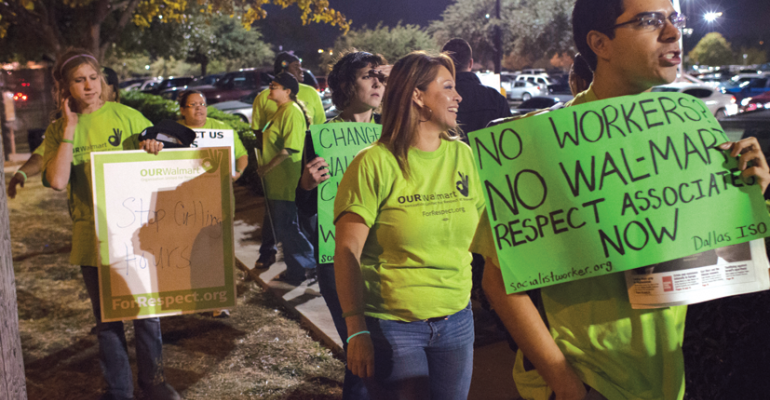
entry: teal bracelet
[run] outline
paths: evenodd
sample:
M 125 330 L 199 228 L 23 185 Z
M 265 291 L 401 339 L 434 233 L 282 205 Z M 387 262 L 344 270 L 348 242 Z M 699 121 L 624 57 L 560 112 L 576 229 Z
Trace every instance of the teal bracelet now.
M 370 334 L 370 332 L 365 330 L 364 331 L 360 331 L 356 333 L 349 336 L 346 341 L 349 345 L 350 340 L 355 337 L 362 334 Z
M 28 178 L 26 173 L 25 172 L 21 170 L 17 170 L 16 172 L 17 174 L 21 174 L 23 176 L 25 184 Z

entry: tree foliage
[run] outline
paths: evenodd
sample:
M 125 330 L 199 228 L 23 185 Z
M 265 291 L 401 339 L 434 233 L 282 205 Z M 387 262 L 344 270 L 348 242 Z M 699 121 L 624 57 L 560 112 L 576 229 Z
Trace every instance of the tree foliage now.
M 417 50 L 438 50 L 438 46 L 432 37 L 422 28 L 417 25 L 403 25 L 399 22 L 396 26 L 391 28 L 384 25 L 380 21 L 373 30 L 364 25 L 361 29 L 353 29 L 346 35 L 340 36 L 335 42 L 332 54 L 325 53 L 322 58 L 322 68 L 328 70 L 345 51 L 352 49 L 380 54 L 392 63 L 410 52 Z
M 734 59 L 730 43 L 718 32 L 712 32 L 705 35 L 692 50 L 688 54 L 691 61 L 696 64 L 713 66 L 717 66 L 731 64 Z
M 268 17 L 264 7 L 270 3 L 284 8 L 296 5 L 302 12 L 300 17 L 304 25 L 311 22 L 332 24 L 347 32 L 350 22 L 339 12 L 331 8 L 328 0 L 108 0 L 5 0 L 0 3 L 0 39 L 0 46 L 10 39 L 35 45 L 40 51 L 52 57 L 71 46 L 79 46 L 88 49 L 101 59 L 127 26 L 131 24 L 147 29 L 155 19 L 164 23 L 183 23 L 190 20 L 188 9 L 192 7 L 205 14 L 241 15 L 243 26 L 249 28 L 253 22 Z M 18 46 L 22 49 L 27 46 Z
M 474 58 L 477 62 L 486 63 L 492 60 L 494 52 L 493 35 L 494 27 L 499 26 L 502 34 L 503 52 L 534 60 L 565 52 L 575 52 L 572 39 L 571 16 L 574 0 L 501 0 L 500 20 L 495 17 L 495 0 L 456 0 L 441 14 L 441 20 L 433 21 L 428 28 L 440 45 L 452 38 L 459 37 L 469 42 L 474 52 Z
M 217 16 L 208 21 L 202 16 L 196 16 L 183 25 L 184 38 L 183 55 L 188 63 L 201 64 L 201 75 L 205 75 L 209 63 L 213 61 L 223 62 L 228 70 L 237 67 L 255 67 L 264 65 L 274 58 L 274 54 L 268 45 L 261 40 L 262 36 L 257 29 L 246 30 L 240 22 L 237 17 Z

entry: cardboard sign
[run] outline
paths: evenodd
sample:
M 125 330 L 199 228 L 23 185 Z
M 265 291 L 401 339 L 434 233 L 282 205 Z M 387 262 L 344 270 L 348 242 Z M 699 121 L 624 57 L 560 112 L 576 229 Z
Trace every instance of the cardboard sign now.
M 236 169 L 235 162 L 236 162 L 234 150 L 234 130 L 215 130 L 193 129 L 196 134 L 196 138 L 191 145 L 192 148 L 205 148 L 229 146 L 230 150 L 231 167 L 230 171 L 234 177 Z
M 91 153 L 95 219 L 100 255 L 99 273 L 102 315 L 104 321 L 146 318 L 229 308 L 235 305 L 233 226 L 233 202 L 231 180 L 227 167 L 230 163 L 230 148 L 220 147 L 204 149 L 165 149 L 156 156 L 143 151 L 99 152 Z
M 508 293 L 517 292 L 630 269 L 683 257 L 707 250 L 769 236 L 770 219 L 758 184 L 741 180 L 735 159 L 715 146 L 728 141 L 720 125 L 701 101 L 693 97 L 677 93 L 650 93 L 592 102 L 506 123 L 468 134 L 482 180 L 492 232 Z
M 319 125 L 311 125 L 310 130 L 314 149 L 317 155 L 324 158 L 329 166 L 329 179 L 321 183 L 318 188 L 318 195 L 319 263 L 332 263 L 334 259 L 335 241 L 334 212 L 334 202 L 339 184 L 345 171 L 358 152 L 371 145 L 378 140 L 381 134 L 381 125 L 370 123 L 330 123 Z

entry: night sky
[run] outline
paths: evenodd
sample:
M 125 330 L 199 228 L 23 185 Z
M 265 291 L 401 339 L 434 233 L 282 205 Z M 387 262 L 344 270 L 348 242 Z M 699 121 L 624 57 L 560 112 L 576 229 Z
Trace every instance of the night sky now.
M 761 47 L 770 51 L 770 0 L 680 0 L 683 10 L 688 17 L 688 26 L 694 29 L 693 35 L 685 40 L 685 50 L 690 51 L 704 34 L 710 31 L 720 32 L 731 42 L 736 50 L 741 46 Z M 330 0 L 331 6 L 344 14 L 353 21 L 353 28 L 360 28 L 365 24 L 372 28 L 380 21 L 389 26 L 393 26 L 400 21 L 404 24 L 417 24 L 424 27 L 431 21 L 439 19 L 444 9 L 455 0 Z M 272 18 L 267 19 L 274 22 L 258 24 L 268 42 L 295 50 L 301 57 L 313 59 L 318 57 L 317 52 L 318 48 L 330 48 L 340 33 L 337 28 L 324 25 L 312 24 L 301 27 L 295 26 L 300 14 L 295 7 L 284 10 L 271 6 L 266 7 Z M 723 12 L 723 16 L 710 25 L 704 21 L 703 14 L 707 11 L 716 11 Z M 763 46 L 759 45 L 759 41 L 764 41 Z

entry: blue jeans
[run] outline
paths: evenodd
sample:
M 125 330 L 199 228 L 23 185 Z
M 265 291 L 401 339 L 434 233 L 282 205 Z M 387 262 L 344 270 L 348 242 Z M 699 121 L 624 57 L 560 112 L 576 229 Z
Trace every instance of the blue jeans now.
M 342 316 L 342 312 L 337 293 L 334 272 L 334 264 L 327 263 L 318 265 L 317 272 L 319 288 L 329 310 L 336 328 L 343 343 L 343 347 L 346 352 L 347 346 L 347 328 L 345 320 Z M 342 400 L 368 400 L 369 396 L 365 385 L 363 379 L 355 375 L 346 367 L 343 388 Z
M 370 317 L 366 318 L 367 326 L 371 334 L 375 355 L 375 378 L 365 380 L 371 399 L 407 399 L 466 400 L 469 391 L 473 366 L 474 324 L 470 303 L 466 308 L 444 319 L 425 321 L 405 322 L 384 320 Z
M 305 280 L 305 269 L 311 269 L 316 267 L 315 259 L 313 254 L 314 250 L 313 246 L 302 232 L 299 224 L 296 205 L 293 201 L 276 200 L 268 199 L 271 214 L 273 218 L 273 225 L 276 241 L 282 243 L 284 256 L 284 260 L 287 266 L 286 273 L 286 278 L 292 280 Z
M 128 354 L 123 322 L 119 321 L 103 323 L 101 319 L 98 272 L 96 267 L 86 266 L 81 266 L 81 270 L 92 305 L 93 311 L 97 324 L 96 329 L 99 346 L 99 355 L 104 377 L 107 383 L 109 393 L 117 400 L 133 399 L 133 379 Z M 159 318 L 134 319 L 136 357 L 138 372 L 138 381 L 141 388 L 145 391 L 155 386 L 165 382 L 163 367 L 161 327 Z

